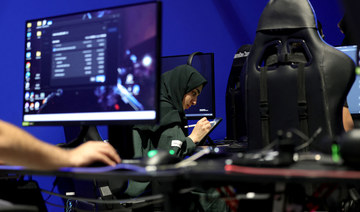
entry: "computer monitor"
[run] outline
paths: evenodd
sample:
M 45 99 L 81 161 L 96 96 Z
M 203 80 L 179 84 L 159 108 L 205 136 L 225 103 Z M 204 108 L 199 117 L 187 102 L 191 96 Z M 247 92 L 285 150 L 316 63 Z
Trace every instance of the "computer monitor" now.
M 62 125 L 70 123 L 91 124 L 113 123 L 128 122 L 132 124 L 136 122 L 155 122 L 157 117 L 158 97 L 158 69 L 160 50 L 159 46 L 160 28 L 159 14 L 160 10 L 158 2 L 145 3 L 83 12 L 53 17 L 49 17 L 26 21 L 25 36 L 25 48 L 23 125 Z
M 349 92 L 347 97 L 347 101 L 350 113 L 351 113 L 354 118 L 360 118 L 360 78 L 358 74 L 357 74 L 354 82 Z M 359 51 L 357 45 L 350 45 L 348 46 L 342 46 L 334 47 L 337 49 L 341 51 L 350 57 L 354 62 L 357 68 L 359 65 Z
M 127 125 L 156 123 L 158 119 L 159 85 L 160 76 L 159 65 L 160 58 L 161 14 L 161 3 L 157 1 L 115 7 L 50 17 L 27 20 L 25 26 L 25 40 L 24 77 L 23 126 L 44 125 Z
M 186 117 L 189 119 L 199 119 L 205 117 L 211 119 L 215 118 L 215 99 L 214 76 L 214 53 L 199 53 L 193 57 L 191 65 L 197 70 L 206 78 L 208 82 L 202 91 L 200 96 L 198 97 L 197 104 L 191 107 L 187 110 L 185 110 Z M 171 56 L 165 56 L 161 57 L 161 72 L 163 73 L 173 69 L 180 65 L 187 64 L 188 59 L 190 55 L 175 55 Z

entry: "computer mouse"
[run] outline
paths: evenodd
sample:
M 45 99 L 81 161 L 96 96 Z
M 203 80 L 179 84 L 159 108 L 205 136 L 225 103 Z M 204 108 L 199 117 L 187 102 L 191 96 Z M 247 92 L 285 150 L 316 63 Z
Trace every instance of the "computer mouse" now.
M 150 150 L 147 155 L 143 159 L 143 164 L 147 166 L 151 166 L 150 165 L 154 166 L 163 165 L 167 165 L 174 164 L 181 161 L 181 158 L 175 155 L 173 150 L 164 150 L 158 149 L 156 150 Z

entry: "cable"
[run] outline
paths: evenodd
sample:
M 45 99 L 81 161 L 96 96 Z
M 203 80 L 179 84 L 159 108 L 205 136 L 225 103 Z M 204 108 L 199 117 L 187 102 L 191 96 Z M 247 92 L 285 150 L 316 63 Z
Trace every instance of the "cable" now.
M 296 147 L 295 146 L 295 151 L 298 151 L 305 148 L 309 146 L 322 131 L 322 129 L 320 126 L 313 134 L 309 139 L 304 133 L 299 130 L 295 128 L 290 129 L 288 132 L 290 132 L 302 139 L 304 141 L 305 141 L 304 143 Z M 279 143 L 280 139 L 278 138 L 263 148 L 260 152 L 264 152 L 271 149 L 276 145 Z M 278 136 L 280 136 L 279 134 Z
M 276 145 L 279 143 L 279 139 L 276 139 L 270 143 L 264 147 L 262 147 L 264 148 L 260 150 L 260 153 L 262 153 L 271 149 Z
M 56 177 L 53 183 L 53 185 L 51 191 L 52 192 L 53 192 L 56 186 L 58 179 L 57 177 Z M 52 195 L 48 194 L 47 198 L 44 200 L 46 202 L 50 199 Z
M 299 151 L 309 146 L 322 131 L 322 129 L 323 128 L 319 127 L 308 140 L 304 143 L 296 147 L 295 146 L 295 151 Z
M 56 193 L 42 189 L 40 189 L 40 191 L 45 193 L 60 197 L 64 199 L 71 200 L 76 200 L 82 202 L 88 202 L 100 204 L 130 204 L 143 202 L 157 200 L 163 199 L 165 197 L 161 194 L 155 195 L 133 199 L 128 199 L 108 200 L 102 200 L 90 198 L 76 197 L 72 196 L 68 196 Z
M 45 203 L 54 207 L 62 208 L 64 209 L 66 208 L 62 205 L 59 205 L 48 201 L 44 201 Z
M 293 129 L 288 130 L 299 137 L 304 141 L 310 140 L 308 139 L 310 138 L 301 131 L 295 128 L 291 128 Z
M 67 200 L 65 206 L 66 204 L 65 212 L 71 212 L 72 208 L 72 203 L 70 199 Z

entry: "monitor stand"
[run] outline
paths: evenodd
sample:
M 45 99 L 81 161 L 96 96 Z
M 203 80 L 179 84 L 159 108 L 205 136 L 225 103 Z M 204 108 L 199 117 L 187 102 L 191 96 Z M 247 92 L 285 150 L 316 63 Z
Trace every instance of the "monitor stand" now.
M 108 142 L 115 148 L 122 159 L 133 159 L 134 155 L 133 139 L 132 134 L 133 125 L 108 125 L 108 138 L 107 142 Z M 70 127 L 68 126 L 64 127 L 64 130 L 67 143 L 57 145 L 64 148 L 73 148 L 78 146 L 84 142 L 90 140 L 99 141 L 103 141 L 103 139 L 100 135 L 95 125 L 81 125 L 83 126 Z
M 132 133 L 133 129 L 133 125 L 108 125 L 108 141 L 117 151 L 121 158 L 122 159 L 133 159 L 134 157 L 133 135 Z
M 67 143 L 58 145 L 59 146 L 66 148 L 73 148 L 80 145 L 81 144 L 86 141 L 92 140 L 97 141 L 101 141 L 103 140 L 100 135 L 95 125 L 83 125 L 81 126 L 64 126 L 64 132 L 65 134 L 66 142 Z

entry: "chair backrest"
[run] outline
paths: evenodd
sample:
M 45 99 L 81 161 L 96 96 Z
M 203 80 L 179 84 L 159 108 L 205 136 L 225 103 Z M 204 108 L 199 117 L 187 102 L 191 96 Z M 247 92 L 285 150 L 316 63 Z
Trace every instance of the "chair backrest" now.
M 244 86 L 245 71 L 243 70 L 246 60 L 251 48 L 251 44 L 245 44 L 239 48 L 234 57 L 230 73 L 228 78 L 226 92 L 226 139 L 228 140 L 245 141 L 247 133 L 246 130 L 245 105 L 244 98 L 245 84 Z
M 250 150 L 259 149 L 270 142 L 277 138 L 278 130 L 286 131 L 292 128 L 300 130 L 308 136 L 312 136 L 320 126 L 322 129 L 319 139 L 325 135 L 332 137 L 343 133 L 342 116 L 342 108 L 355 77 L 355 66 L 353 61 L 346 55 L 324 42 L 318 33 L 316 17 L 312 7 L 308 0 L 270 0 L 260 18 L 254 42 L 245 67 L 246 73 L 246 114 L 249 145 Z

